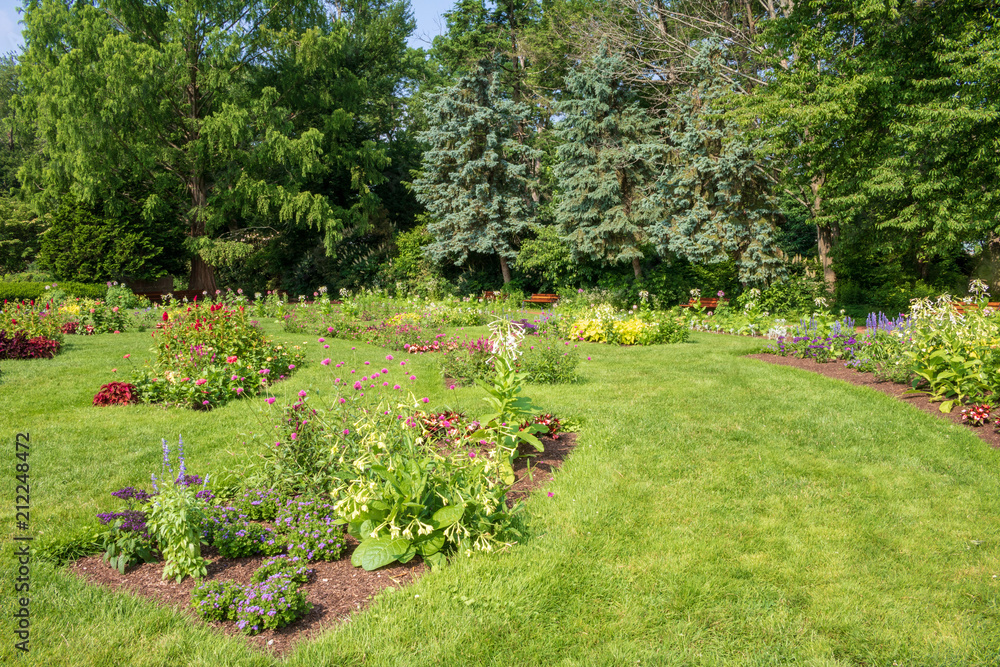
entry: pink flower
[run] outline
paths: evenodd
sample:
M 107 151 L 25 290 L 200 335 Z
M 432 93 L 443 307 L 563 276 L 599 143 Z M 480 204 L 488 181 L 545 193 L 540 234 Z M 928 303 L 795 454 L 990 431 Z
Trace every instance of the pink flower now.
M 449 386 L 449 389 L 454 390 L 456 387 L 457 386 L 453 384 Z
M 429 398 L 425 397 L 422 399 L 421 399 L 424 404 L 429 403 Z
M 241 394 L 244 391 L 242 387 L 237 387 L 235 390 L 237 394 Z
M 588 362 L 590 359 L 591 361 L 591 357 L 587 357 Z
M 370 361 L 366 361 L 365 360 L 364 365 L 370 365 Z
M 327 344 L 323 346 L 325 350 L 326 349 L 329 349 L 329 345 Z
M 207 381 L 207 379 L 201 378 L 197 380 L 196 379 L 195 384 L 199 386 L 205 384 Z
M 469 454 L 470 458 L 475 458 L 476 454 L 474 451 L 470 451 Z
M 349 429 L 344 429 L 343 431 L 343 435 L 345 436 L 349 435 Z
M 550 491 L 549 493 L 548 491 L 548 497 L 554 497 L 554 493 Z
M 305 397 L 307 394 L 308 393 L 304 390 L 299 390 L 301 391 L 297 394 L 301 397 Z
M 329 358 L 322 360 L 321 364 L 327 366 L 329 365 L 331 360 Z
M 321 337 L 317 341 L 322 343 L 325 342 L 325 339 Z
M 416 380 L 416 377 L 413 375 L 412 375 L 408 377 L 411 381 Z
M 384 381 L 382 386 L 389 386 L 389 383 Z
M 269 397 L 266 399 L 266 403 L 270 405 L 272 405 L 275 401 L 276 400 L 275 397 Z
M 294 432 L 290 434 L 290 439 L 292 440 L 296 440 L 297 438 L 297 433 Z
M 237 360 L 237 356 L 228 356 L 226 360 L 228 364 L 232 364 L 236 362 Z
M 387 361 L 391 361 L 393 360 L 393 356 L 390 354 L 391 355 L 387 355 L 386 358 Z
M 288 367 L 289 370 L 293 370 L 295 369 L 295 365 L 294 364 L 290 364 Z
M 359 390 L 362 388 L 362 384 L 360 381 L 356 381 L 353 386 L 355 390 Z
M 111 371 L 112 373 L 113 371 L 113 373 L 117 371 L 116 367 L 115 369 L 114 367 Z
M 341 397 L 338 399 L 340 404 L 344 404 L 346 401 L 347 400 L 342 397 Z
M 334 331 L 333 327 L 328 327 L 328 332 L 331 333 Z
M 207 400 L 204 400 L 203 403 L 203 405 L 208 405 L 211 403 Z
M 381 369 L 381 373 L 384 374 L 388 373 L 388 370 L 386 368 L 382 368 L 384 369 Z
M 402 389 L 401 388 L 400 385 L 397 384 L 393 386 L 393 389 L 398 390 Z
M 406 362 L 405 361 L 401 361 L 400 364 L 400 366 L 405 366 L 406 364 Z
M 237 380 L 237 376 L 236 375 L 232 375 L 234 376 L 231 376 L 231 381 L 235 381 Z
M 125 359 L 129 359 L 131 355 L 129 354 L 125 354 L 123 358 Z

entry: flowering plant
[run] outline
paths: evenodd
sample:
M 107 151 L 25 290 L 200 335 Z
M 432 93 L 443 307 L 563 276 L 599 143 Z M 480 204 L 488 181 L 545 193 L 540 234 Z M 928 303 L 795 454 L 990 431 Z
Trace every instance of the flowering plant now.
M 990 418 L 991 406 L 985 403 L 974 405 L 961 411 L 961 421 L 973 427 L 979 427 L 984 425 L 989 422 Z
M 243 307 L 231 309 L 221 303 L 206 306 L 197 304 L 164 312 L 165 320 L 154 337 L 156 358 L 151 368 L 137 373 L 134 382 L 145 401 L 177 404 L 198 409 L 207 409 L 237 398 L 257 395 L 275 382 L 289 377 L 302 362 L 304 355 L 297 349 L 273 344 L 249 318 Z
M 151 495 L 144 491 L 130 486 L 114 492 L 110 495 L 126 501 L 125 511 L 102 513 L 97 515 L 101 524 L 109 527 L 97 540 L 104 552 L 103 559 L 108 565 L 123 574 L 127 568 L 140 562 L 152 562 L 157 560 L 156 550 L 147 528 L 145 511 L 138 508 L 148 503 Z
M 163 579 L 174 577 L 178 583 L 188 576 L 200 578 L 207 574 L 207 562 L 201 555 L 201 526 L 203 519 L 204 502 L 196 497 L 195 487 L 177 483 L 170 460 L 170 449 L 163 439 L 163 467 L 167 472 L 161 474 L 163 489 L 156 486 L 156 475 L 152 476 L 154 487 L 159 492 L 151 501 L 147 522 L 150 534 L 155 537 L 166 561 L 163 572 Z M 186 473 L 182 439 L 178 446 L 179 477 L 183 478 Z

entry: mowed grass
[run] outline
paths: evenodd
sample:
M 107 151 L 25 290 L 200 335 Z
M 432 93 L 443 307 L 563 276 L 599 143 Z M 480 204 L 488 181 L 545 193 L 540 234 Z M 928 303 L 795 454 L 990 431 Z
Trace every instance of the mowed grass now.
M 585 382 L 572 386 L 531 386 L 528 391 L 540 408 L 584 421 L 577 448 L 549 487 L 527 503 L 525 540 L 502 553 L 458 557 L 447 568 L 403 589 L 381 593 L 367 610 L 315 639 L 301 642 L 285 662 L 299 665 L 999 665 L 1000 507 L 998 455 L 970 433 L 873 391 L 797 370 L 741 357 L 759 344 L 748 339 L 700 334 L 689 344 L 640 348 L 581 345 Z M 147 407 L 96 409 L 88 403 L 126 352 L 143 358 L 148 333 L 72 339 L 64 354 L 48 362 L 4 362 L 0 398 L 13 423 L 3 422 L 5 443 L 20 429 L 32 433 L 32 524 L 36 531 L 61 532 L 87 521 L 114 501 L 107 493 L 126 484 L 146 484 L 160 461 L 159 439 L 184 435 L 190 470 L 214 474 L 238 469 L 254 452 L 245 435 L 263 430 L 262 399 L 238 402 L 206 414 Z M 88 586 L 66 571 L 35 563 L 32 573 L 32 649 L 25 664 L 254 665 L 277 661 L 154 603 Z M 308 341 L 309 363 L 280 390 L 279 401 L 303 388 L 328 388 L 331 370 L 318 360 L 384 360 L 384 350 L 338 341 L 326 352 L 312 337 L 289 336 L 274 329 L 274 336 L 292 345 Z M 418 377 L 415 391 L 433 402 L 478 413 L 480 389 L 447 390 L 436 374 L 433 356 L 405 359 Z M 8 526 L 12 520 L 12 495 L 2 511 Z M 9 620 L 13 602 L 4 595 L 4 617 Z M 12 641 L 3 642 L 0 656 L 10 657 Z

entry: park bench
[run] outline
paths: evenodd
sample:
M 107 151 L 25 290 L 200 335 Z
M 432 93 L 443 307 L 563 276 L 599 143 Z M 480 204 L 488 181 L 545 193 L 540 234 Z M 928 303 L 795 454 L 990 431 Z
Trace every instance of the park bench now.
M 496 300 L 502 298 L 502 293 L 495 291 L 484 291 L 482 297 L 483 301 L 491 301 Z
M 964 313 L 978 310 L 979 306 L 976 304 L 969 304 L 962 302 L 953 302 L 953 305 L 956 311 L 960 314 L 964 314 Z M 1000 302 L 988 302 L 987 307 L 995 311 L 1000 310 Z
M 543 305 L 550 304 L 554 304 L 559 300 L 559 296 L 555 294 L 532 294 L 531 297 L 524 299 L 522 303 L 529 304 L 538 304 Z
M 714 310 L 719 306 L 720 299 L 716 298 L 695 298 L 693 296 L 687 304 L 682 304 L 682 308 L 694 308 L 699 307 L 699 300 L 700 302 L 700 307 L 707 310 Z M 728 299 L 724 299 L 722 303 L 728 303 Z

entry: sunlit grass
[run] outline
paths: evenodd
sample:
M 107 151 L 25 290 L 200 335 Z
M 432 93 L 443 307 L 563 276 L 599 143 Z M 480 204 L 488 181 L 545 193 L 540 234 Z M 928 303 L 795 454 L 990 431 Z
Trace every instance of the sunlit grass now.
M 300 643 L 287 662 L 296 664 L 457 665 L 733 664 L 738 665 L 988 665 L 997 664 L 1000 501 L 996 453 L 967 431 L 875 392 L 802 371 L 741 358 L 756 345 L 748 339 L 702 334 L 686 345 L 626 348 L 581 344 L 583 384 L 530 387 L 529 393 L 542 409 L 583 421 L 578 446 L 546 493 L 528 501 L 526 540 L 502 553 L 458 558 L 442 572 L 428 575 L 409 588 L 381 594 L 369 609 L 317 639 Z M 237 401 L 208 414 L 148 407 L 94 409 L 89 403 L 100 384 L 121 375 L 128 361 L 144 357 L 148 333 L 70 339 L 66 351 L 52 361 L 4 362 L 0 395 L 5 443 L 25 429 L 32 434 L 32 525 L 42 537 L 90 522 L 120 486 L 145 483 L 160 464 L 159 441 L 183 434 L 191 472 L 218 474 L 244 466 L 256 447 L 248 436 L 265 428 L 263 400 Z M 86 586 L 67 572 L 36 564 L 32 655 L 33 664 L 264 664 L 271 660 L 151 602 Z M 310 363 L 278 389 L 279 403 L 301 389 L 328 390 L 332 371 L 318 360 L 381 360 L 387 352 L 357 344 L 294 336 L 271 330 L 289 345 L 306 343 Z M 404 358 L 417 377 L 416 394 L 477 414 L 481 390 L 444 388 L 431 355 Z M 8 526 L 12 519 L 9 501 L 2 511 Z

